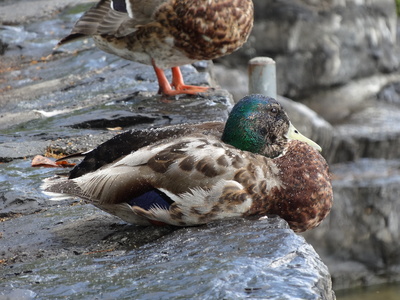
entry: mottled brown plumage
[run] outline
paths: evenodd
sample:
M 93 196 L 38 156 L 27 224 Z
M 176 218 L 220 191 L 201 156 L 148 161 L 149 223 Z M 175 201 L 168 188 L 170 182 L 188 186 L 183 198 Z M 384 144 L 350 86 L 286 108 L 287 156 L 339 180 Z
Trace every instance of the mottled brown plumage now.
M 254 204 L 250 210 L 245 214 L 248 216 L 262 214 L 262 213 L 277 214 L 287 221 L 297 231 L 304 231 L 311 227 L 312 228 L 318 225 L 323 218 L 329 213 L 332 205 L 331 201 L 332 195 L 331 184 L 329 179 L 328 164 L 315 154 L 315 150 L 303 143 L 298 141 L 293 141 L 286 151 L 285 155 L 274 159 L 274 165 L 279 172 L 280 184 L 285 188 L 273 187 L 268 197 L 259 197 L 254 200 Z M 260 186 L 258 191 L 265 191 L 265 186 Z M 320 199 L 331 199 L 328 201 L 320 201 Z M 279 201 L 285 198 L 289 201 Z
M 246 42 L 253 25 L 253 4 L 251 0 L 101 0 L 98 4 L 85 13 L 78 21 L 69 36 L 60 41 L 60 45 L 85 35 L 92 36 L 97 46 L 104 51 L 114 54 L 126 59 L 154 66 L 159 83 L 160 91 L 166 95 L 191 94 L 205 91 L 206 87 L 194 87 L 185 85 L 178 67 L 185 64 L 189 64 L 197 61 L 214 59 L 231 53 L 240 47 Z M 163 69 L 172 67 L 173 75 L 172 86 L 176 90 L 172 90 L 165 77 Z
M 270 214 L 277 214 L 287 221 L 292 229 L 299 232 L 313 228 L 319 224 L 329 212 L 332 205 L 332 192 L 327 163 L 317 150 L 319 146 L 302 136 L 294 129 L 282 108 L 275 100 L 258 95 L 253 95 L 244 98 L 235 106 L 229 117 L 223 133 L 221 133 L 222 123 L 216 122 L 185 126 L 171 126 L 148 135 L 149 139 L 138 146 L 131 146 L 132 152 L 113 159 L 100 165 L 85 164 L 85 161 L 93 161 L 97 157 L 103 162 L 102 153 L 108 153 L 107 149 L 118 140 L 107 143 L 88 153 L 82 164 L 75 167 L 82 175 L 77 176 L 73 169 L 70 179 L 64 178 L 52 178 L 47 181 L 44 188 L 47 193 L 60 193 L 78 196 L 106 211 L 132 223 L 146 225 L 160 223 L 182 226 L 197 225 L 224 218 L 263 216 Z M 255 147 L 259 150 L 253 152 L 245 151 L 226 143 L 231 138 L 230 131 L 235 139 L 238 130 L 244 124 L 244 142 L 249 137 L 252 145 L 256 146 L 257 140 L 261 138 L 262 147 Z M 130 136 L 124 134 L 123 141 Z M 278 147 L 265 146 L 271 144 Z

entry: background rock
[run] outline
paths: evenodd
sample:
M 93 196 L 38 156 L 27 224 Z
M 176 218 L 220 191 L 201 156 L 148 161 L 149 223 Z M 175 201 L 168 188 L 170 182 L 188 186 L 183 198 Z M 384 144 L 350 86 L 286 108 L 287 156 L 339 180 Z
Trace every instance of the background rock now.
M 368 159 L 363 159 L 353 162 L 332 165 L 331 170 L 333 174 L 334 200 L 334 206 L 330 214 L 320 227 L 313 231 L 304 234 L 307 240 L 311 242 L 327 263 L 335 279 L 334 285 L 338 288 L 349 288 L 358 281 L 358 285 L 365 285 L 378 284 L 386 282 L 400 281 L 400 239 L 399 224 L 400 204 L 398 200 L 400 193 L 400 160 Z
M 19 24 L 37 19 L 48 19 L 49 15 L 55 14 L 59 12 L 59 10 L 64 8 L 68 5 L 75 5 L 87 2 L 94 2 L 91 0 L 52 0 L 50 6 L 48 0 L 31 0 L 27 1 L 21 0 L 2 0 L 0 3 L 0 19 L 3 24 L 10 25 L 15 24 Z M 23 9 L 21 9 L 21 2 L 23 2 Z
M 269 56 L 277 61 L 278 93 L 293 98 L 298 99 L 311 94 L 318 89 L 346 83 L 355 78 L 366 77 L 377 73 L 394 71 L 400 66 L 396 48 L 397 19 L 395 1 L 389 0 L 373 0 L 365 1 L 349 0 L 345 1 L 271 0 L 254 0 L 256 22 L 249 41 L 241 51 L 226 58 L 231 64 L 236 65 L 239 59 L 244 65 L 252 56 Z

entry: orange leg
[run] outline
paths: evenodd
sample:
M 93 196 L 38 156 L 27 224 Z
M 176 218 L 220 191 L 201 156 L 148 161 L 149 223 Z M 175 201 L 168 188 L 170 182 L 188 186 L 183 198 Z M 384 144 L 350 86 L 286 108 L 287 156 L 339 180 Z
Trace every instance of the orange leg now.
M 157 67 L 153 61 L 153 67 L 155 71 L 158 81 L 159 85 L 159 89 L 158 93 L 160 93 L 168 96 L 172 96 L 182 94 L 196 94 L 207 91 L 210 88 L 205 87 L 185 85 L 179 67 L 172 67 L 172 88 L 168 81 L 163 70 Z M 176 89 L 172 89 L 173 86 Z

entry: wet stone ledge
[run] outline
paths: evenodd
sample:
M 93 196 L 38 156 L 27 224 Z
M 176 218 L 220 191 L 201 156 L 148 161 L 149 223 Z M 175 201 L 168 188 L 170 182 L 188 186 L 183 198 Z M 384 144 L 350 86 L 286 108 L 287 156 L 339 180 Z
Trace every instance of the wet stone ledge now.
M 328 270 L 314 250 L 301 236 L 294 234 L 283 220 L 275 218 L 253 221 L 244 219 L 216 222 L 204 226 L 180 229 L 172 232 L 166 229 L 151 233 L 148 228 L 134 228 L 118 224 L 111 227 L 105 221 L 110 218 L 97 210 L 89 217 L 87 210 L 80 221 L 76 216 L 73 224 L 69 218 L 62 218 L 55 224 L 56 215 L 41 216 L 43 223 L 36 229 L 42 232 L 41 239 L 34 242 L 43 248 L 29 264 L 16 264 L 11 267 L 4 267 L 0 272 L 2 280 L 0 286 L 3 295 L 10 293 L 15 289 L 36 295 L 43 299 L 66 297 L 90 298 L 94 297 L 113 298 L 120 298 L 128 295 L 137 299 L 170 299 L 174 298 L 199 299 L 335 299 Z M 82 245 L 83 231 L 89 222 L 105 228 L 102 232 L 97 230 L 92 233 L 92 238 L 88 245 Z M 143 245 L 134 242 L 150 234 L 165 235 L 156 241 Z M 55 244 L 59 255 L 53 256 L 45 247 L 48 242 Z M 102 250 L 94 251 L 99 244 Z

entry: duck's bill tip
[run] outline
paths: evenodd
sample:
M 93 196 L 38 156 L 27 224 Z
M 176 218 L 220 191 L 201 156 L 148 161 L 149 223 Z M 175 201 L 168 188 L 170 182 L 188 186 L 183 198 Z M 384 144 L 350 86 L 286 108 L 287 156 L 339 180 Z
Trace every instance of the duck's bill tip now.
M 287 134 L 287 138 L 295 140 L 298 140 L 306 143 L 315 149 L 320 152 L 322 151 L 322 148 L 316 143 L 310 139 L 301 134 L 294 126 L 290 123 L 289 129 Z

